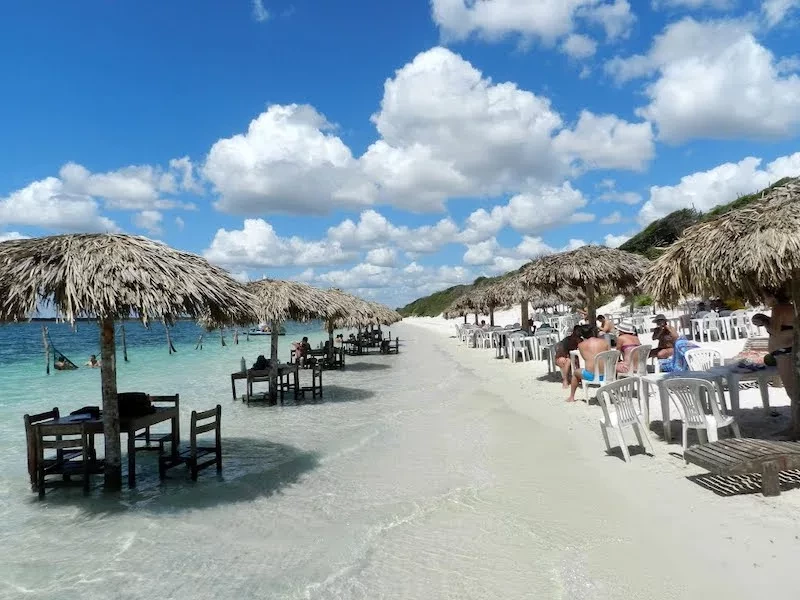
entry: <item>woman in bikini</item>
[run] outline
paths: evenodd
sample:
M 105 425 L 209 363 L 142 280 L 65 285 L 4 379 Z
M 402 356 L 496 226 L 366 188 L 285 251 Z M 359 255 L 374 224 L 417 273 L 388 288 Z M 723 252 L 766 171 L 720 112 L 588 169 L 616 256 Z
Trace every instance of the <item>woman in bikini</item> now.
M 664 359 L 671 358 L 674 353 L 674 346 L 679 337 L 680 337 L 676 330 L 669 325 L 665 315 L 659 314 L 654 319 L 656 326 L 653 333 L 652 339 L 658 342 L 658 346 L 650 351 L 650 357 L 656 357 L 659 359 Z
M 623 321 L 619 323 L 616 327 L 618 333 L 617 338 L 617 348 L 621 354 L 621 362 L 617 363 L 616 369 L 618 373 L 628 373 L 631 368 L 635 366 L 631 364 L 631 355 L 634 349 L 642 344 L 640 341 L 634 327 L 631 323 Z

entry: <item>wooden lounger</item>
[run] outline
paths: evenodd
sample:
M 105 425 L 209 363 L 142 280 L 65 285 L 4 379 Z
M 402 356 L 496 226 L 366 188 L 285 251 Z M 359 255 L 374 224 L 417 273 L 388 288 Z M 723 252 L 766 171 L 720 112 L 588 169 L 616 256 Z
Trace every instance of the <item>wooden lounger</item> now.
M 714 474 L 727 476 L 731 475 L 762 474 L 762 492 L 764 496 L 780 496 L 779 472 L 800 468 L 800 442 L 771 441 L 743 438 L 719 441 L 691 447 L 683 453 L 686 461 L 704 468 Z

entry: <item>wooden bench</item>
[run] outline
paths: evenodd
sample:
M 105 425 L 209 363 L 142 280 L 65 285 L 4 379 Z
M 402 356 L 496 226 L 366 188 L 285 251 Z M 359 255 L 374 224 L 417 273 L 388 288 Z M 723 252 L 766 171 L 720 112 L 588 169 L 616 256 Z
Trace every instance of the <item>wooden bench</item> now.
M 190 447 L 184 451 L 173 453 L 164 452 L 164 444 L 162 443 L 159 458 L 159 475 L 161 479 L 165 478 L 167 469 L 186 463 L 193 481 L 197 480 L 198 472 L 214 464 L 218 473 L 221 472 L 222 466 L 221 435 L 220 431 L 221 419 L 221 406 L 217 405 L 214 409 L 201 412 L 192 411 L 190 422 Z M 198 445 L 198 435 L 214 432 L 214 445 Z
M 796 442 L 770 441 L 745 438 L 723 440 L 692 447 L 683 452 L 686 462 L 697 465 L 717 475 L 729 476 L 733 475 L 762 474 L 762 492 L 764 496 L 780 496 L 779 472 L 800 468 L 800 443 Z

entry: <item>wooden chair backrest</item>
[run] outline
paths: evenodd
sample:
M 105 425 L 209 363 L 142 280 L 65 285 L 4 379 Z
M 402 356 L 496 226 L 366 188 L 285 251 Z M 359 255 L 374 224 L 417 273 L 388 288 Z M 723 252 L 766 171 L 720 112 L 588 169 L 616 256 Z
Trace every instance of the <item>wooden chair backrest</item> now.
M 33 428 L 40 423 L 58 419 L 60 415 L 58 407 L 54 407 L 51 411 L 31 415 L 25 414 L 23 418 L 24 420 L 26 440 L 28 470 L 32 483 L 36 468 L 38 452 L 36 443 L 38 434 Z
M 38 449 L 40 461 L 44 458 L 44 450 L 49 449 L 62 451 L 81 449 L 86 454 L 88 447 L 88 432 L 85 423 L 73 423 L 56 425 L 43 423 L 33 426 L 36 438 L 36 445 Z
M 195 456 L 198 448 L 197 441 L 198 436 L 205 433 L 214 432 L 215 440 L 215 447 L 219 448 L 221 436 L 220 432 L 221 418 L 221 405 L 218 404 L 215 408 L 200 412 L 196 411 L 192 411 L 191 416 L 190 439 L 190 447 L 192 456 Z

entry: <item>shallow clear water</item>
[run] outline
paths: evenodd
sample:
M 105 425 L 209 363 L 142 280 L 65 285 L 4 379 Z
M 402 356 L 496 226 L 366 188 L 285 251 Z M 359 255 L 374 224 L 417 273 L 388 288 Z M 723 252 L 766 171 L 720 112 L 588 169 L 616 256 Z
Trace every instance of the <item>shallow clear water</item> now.
M 614 568 L 657 543 L 643 521 L 617 518 L 631 503 L 608 490 L 562 433 L 512 411 L 466 368 L 445 359 L 440 345 L 451 341 L 431 339 L 421 329 L 400 324 L 392 329 L 404 342 L 399 355 L 349 358 L 346 371 L 325 373 L 323 401 L 271 407 L 232 401 L 229 376 L 244 354 L 250 363 L 269 341 L 222 347 L 209 341 L 203 351 L 193 350 L 194 329 L 186 329 L 176 355 L 169 356 L 163 344 L 131 347 L 131 362 L 120 366 L 120 389 L 182 394 L 182 429 L 191 409 L 222 404 L 224 468 L 221 478 L 206 470 L 195 485 L 177 468 L 166 482 L 159 482 L 154 457 L 138 457 L 138 488 L 107 496 L 97 488 L 88 499 L 78 490 L 55 490 L 42 503 L 28 490 L 22 414 L 59 406 L 64 410 L 99 402 L 99 372 L 88 369 L 45 376 L 41 356 L 4 367 L 0 405 L 0 598 L 73 599 L 113 598 L 238 599 L 451 599 L 683 597 L 665 594 L 674 569 L 637 567 L 636 584 L 616 576 Z M 67 336 L 60 349 L 74 356 Z M 322 340 L 323 333 L 311 325 L 308 330 Z M 287 335 L 281 356 L 294 336 Z

